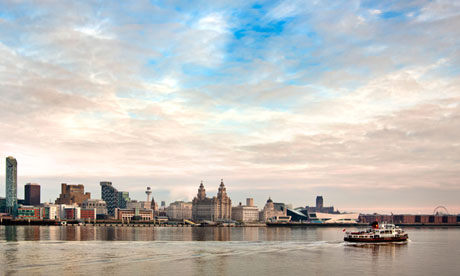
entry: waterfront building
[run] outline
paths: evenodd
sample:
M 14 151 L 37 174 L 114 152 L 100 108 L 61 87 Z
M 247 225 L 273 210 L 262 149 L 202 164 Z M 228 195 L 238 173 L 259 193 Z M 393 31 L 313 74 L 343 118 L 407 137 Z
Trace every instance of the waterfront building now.
M 84 208 L 78 207 L 74 206 L 76 207 L 64 208 L 65 218 L 65 219 L 70 220 L 95 220 L 96 218 L 96 208 Z
M 326 213 L 322 213 L 318 212 L 312 213 L 309 212 L 308 215 L 309 221 L 317 223 L 357 223 L 359 218 L 359 214 L 357 213 L 344 213 L 338 214 Z
M 60 197 L 56 199 L 55 204 L 65 204 L 69 205 L 72 204 L 76 204 L 81 205 L 83 202 L 91 197 L 91 195 L 89 192 L 85 193 L 84 190 L 84 185 L 82 184 L 70 184 L 62 183 L 61 186 L 61 192 Z
M 168 218 L 172 220 L 188 220 L 192 219 L 192 202 L 176 201 L 172 203 L 166 208 L 166 213 Z
M 18 204 L 17 201 L 17 161 L 14 157 L 10 156 L 6 158 L 6 211 L 14 216 L 16 212 Z
M 39 220 L 44 218 L 43 208 L 39 207 L 31 206 L 22 206 L 17 209 L 17 213 L 16 218 L 18 219 L 22 219 Z
M 40 205 L 40 185 L 36 183 L 27 183 L 24 187 L 24 197 L 25 205 L 32 205 L 32 206 L 36 205 Z
M 149 221 L 154 220 L 154 214 L 152 209 L 137 209 L 139 208 L 133 209 L 120 209 L 116 208 L 115 213 L 115 219 L 116 219 L 128 222 L 132 220 L 134 220 Z
M 308 213 L 305 208 L 296 208 L 298 209 L 287 208 L 286 211 L 286 215 L 291 217 L 291 221 L 300 222 L 304 222 L 309 220 L 308 215 Z
M 371 223 L 375 221 L 380 222 L 392 223 L 397 224 L 408 224 L 421 225 L 440 224 L 438 225 L 447 224 L 460 224 L 460 215 L 438 214 L 420 214 L 416 215 L 408 214 L 387 215 L 377 214 L 359 214 L 359 221 L 363 223 Z
M 57 205 L 51 204 L 47 205 L 45 204 L 43 208 L 43 219 L 48 219 L 55 220 L 60 218 L 59 213 L 59 209 Z
M 96 208 L 81 208 L 80 211 L 80 219 L 85 220 L 93 221 L 94 220 L 97 218 L 97 213 Z
M 241 201 L 238 206 L 234 207 L 232 207 L 232 219 L 236 221 L 243 222 L 257 222 L 259 219 L 259 212 L 258 208 L 254 205 L 254 200 L 251 198 L 247 198 L 246 201 L 246 205 L 242 205 Z
M 282 203 L 274 203 L 272 199 L 269 197 L 263 209 L 259 214 L 259 220 L 264 222 L 268 221 L 274 217 L 282 217 L 286 216 L 286 212 L 287 212 L 284 204 Z
M 65 209 L 69 209 L 78 207 L 78 205 L 76 204 L 67 205 L 65 204 L 51 205 L 53 204 L 47 205 L 45 203 L 45 206 L 56 206 L 57 210 L 56 211 L 56 217 L 59 219 L 66 219 L 66 214 Z
M 102 181 L 100 182 L 101 190 L 101 198 L 106 202 L 108 215 L 113 216 L 115 216 L 115 209 L 117 208 L 122 209 L 127 208 L 127 203 L 131 201 L 129 197 L 129 193 L 128 192 L 118 191 L 112 184 L 112 182 L 106 181 Z
M 201 182 L 197 195 L 192 202 L 192 215 L 193 219 L 197 221 L 204 220 L 216 221 L 225 220 L 231 220 L 231 210 L 232 212 L 231 200 L 227 195 L 225 186 L 222 179 L 219 187 L 217 197 L 210 198 L 206 197 L 205 189 L 203 183 Z
M 102 218 L 106 217 L 108 213 L 107 209 L 107 205 L 105 201 L 100 199 L 88 199 L 82 204 L 82 208 L 89 209 L 96 209 L 96 216 Z
M 81 211 L 80 207 L 72 207 L 70 208 L 64 208 L 64 219 L 71 220 L 75 220 L 80 219 L 80 211 Z M 61 218 L 62 220 L 62 217 Z

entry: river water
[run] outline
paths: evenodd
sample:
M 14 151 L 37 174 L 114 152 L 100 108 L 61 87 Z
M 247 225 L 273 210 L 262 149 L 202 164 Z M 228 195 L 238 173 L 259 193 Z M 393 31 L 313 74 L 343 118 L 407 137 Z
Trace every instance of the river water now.
M 406 228 L 411 240 L 405 244 L 361 245 L 344 243 L 342 228 L 166 228 L 69 226 L 0 226 L 0 275 L 53 275 L 57 274 L 76 275 L 237 275 L 460 275 L 460 228 Z

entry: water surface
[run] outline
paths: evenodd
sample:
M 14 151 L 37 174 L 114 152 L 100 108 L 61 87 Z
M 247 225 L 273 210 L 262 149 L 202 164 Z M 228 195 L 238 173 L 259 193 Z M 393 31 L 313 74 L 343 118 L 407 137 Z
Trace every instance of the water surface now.
M 460 228 L 407 228 L 411 241 L 404 244 L 365 245 L 349 244 L 342 241 L 343 233 L 341 228 L 168 228 L 68 226 L 0 226 L 0 270 L 2 274 L 13 275 L 39 275 L 60 274 L 64 272 L 68 275 L 98 274 L 105 275 L 173 274 L 192 275 L 370 275 L 459 275 L 460 267 Z

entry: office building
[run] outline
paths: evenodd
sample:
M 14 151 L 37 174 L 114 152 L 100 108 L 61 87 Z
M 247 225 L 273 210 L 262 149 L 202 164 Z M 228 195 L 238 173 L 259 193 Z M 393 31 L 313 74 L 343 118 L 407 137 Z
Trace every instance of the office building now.
M 24 186 L 25 204 L 26 205 L 30 205 L 34 206 L 36 205 L 40 205 L 40 185 L 36 183 L 28 183 Z
M 115 219 L 121 220 L 124 222 L 128 222 L 132 220 L 147 221 L 155 220 L 154 219 L 153 209 L 145 209 L 141 210 L 137 208 L 135 209 L 120 209 L 116 208 L 115 213 Z
M 22 219 L 39 220 L 44 218 L 44 212 L 43 214 L 44 209 L 40 207 L 32 206 L 22 206 L 17 209 L 17 214 L 16 218 L 18 219 Z
M 102 181 L 100 182 L 101 190 L 101 198 L 106 202 L 108 215 L 113 216 L 113 217 L 116 215 L 115 210 L 116 208 L 123 209 L 128 208 L 127 203 L 131 201 L 129 197 L 129 193 L 120 191 L 120 193 L 112 184 L 112 182 L 106 181 Z
M 63 183 L 61 185 L 61 192 L 60 197 L 56 199 L 55 204 L 65 204 L 69 205 L 73 204 L 77 204 L 80 206 L 83 202 L 91 197 L 91 195 L 89 192 L 85 193 L 84 190 L 84 185 L 80 184 L 76 185 Z
M 60 218 L 59 213 L 59 209 L 58 205 L 50 204 L 45 204 L 43 208 L 43 218 L 46 219 L 56 220 Z
M 126 208 L 128 202 L 132 201 L 131 200 L 129 196 L 129 192 L 123 191 L 119 191 L 118 194 L 118 208 L 124 209 L 125 208 Z
M 206 197 L 206 192 L 203 183 L 201 182 L 198 192 L 197 196 L 193 199 L 192 204 L 192 215 L 193 219 L 197 221 L 204 220 L 216 221 L 229 220 L 231 219 L 231 210 L 232 212 L 231 200 L 227 195 L 225 186 L 222 179 L 219 187 L 217 197 L 210 198 Z
M 6 211 L 6 199 L 1 197 L 0 198 L 0 213 L 5 213 Z
M 87 209 L 96 209 L 96 216 L 102 218 L 104 218 L 108 213 L 107 209 L 107 205 L 105 201 L 100 199 L 88 199 L 82 203 L 82 208 Z
M 6 158 L 6 212 L 9 213 L 14 216 L 16 212 L 17 208 L 17 160 L 13 157 L 10 156 Z
M 170 220 L 183 220 L 185 219 L 188 220 L 192 219 L 192 202 L 176 201 L 172 203 L 166 208 L 166 214 Z
M 236 221 L 243 222 L 257 222 L 259 219 L 259 213 L 258 208 L 253 204 L 254 200 L 251 198 L 247 198 L 246 201 L 246 205 L 242 205 L 241 201 L 238 206 L 234 207 L 232 207 L 232 219 Z

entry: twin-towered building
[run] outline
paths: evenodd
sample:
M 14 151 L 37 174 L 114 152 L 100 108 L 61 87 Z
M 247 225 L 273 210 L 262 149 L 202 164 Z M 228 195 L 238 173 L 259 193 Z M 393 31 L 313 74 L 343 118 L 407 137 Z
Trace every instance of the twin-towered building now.
M 218 191 L 217 196 L 210 198 L 206 196 L 206 191 L 202 181 L 199 187 L 197 195 L 192 202 L 192 214 L 193 220 L 198 221 L 218 221 L 231 220 L 232 216 L 232 209 L 231 200 L 228 196 L 226 190 L 226 189 L 222 179 Z

